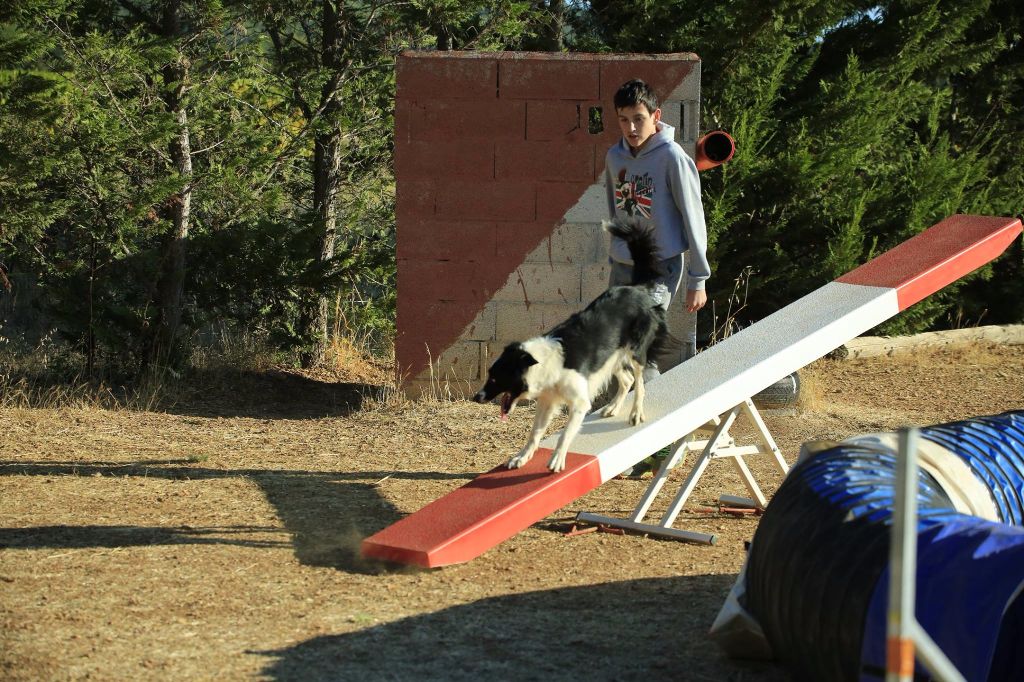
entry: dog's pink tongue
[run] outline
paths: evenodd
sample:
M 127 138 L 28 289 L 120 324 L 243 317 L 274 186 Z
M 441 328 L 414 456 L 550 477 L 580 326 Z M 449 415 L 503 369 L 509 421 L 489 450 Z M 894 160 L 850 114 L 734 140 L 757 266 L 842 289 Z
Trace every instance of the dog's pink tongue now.
M 508 421 L 508 416 L 507 412 L 502 411 L 500 415 L 500 419 L 503 423 Z

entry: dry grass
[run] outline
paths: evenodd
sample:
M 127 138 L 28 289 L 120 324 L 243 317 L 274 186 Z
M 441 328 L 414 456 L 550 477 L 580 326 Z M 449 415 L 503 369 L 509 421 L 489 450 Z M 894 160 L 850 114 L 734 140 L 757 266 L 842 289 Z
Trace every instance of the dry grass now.
M 191 343 L 184 369 L 158 368 L 139 380 L 130 379 L 124 371 L 99 369 L 97 375 L 121 375 L 121 380 L 83 378 L 84 356 L 45 341 L 34 348 L 0 352 L 0 408 L 85 409 L 147 411 L 172 408 L 179 403 L 192 401 L 204 394 L 227 395 L 255 377 L 279 374 L 290 374 L 326 384 L 344 383 L 374 387 L 368 394 L 374 403 L 399 404 L 406 398 L 395 388 L 393 348 L 382 355 L 375 355 L 355 335 L 334 334 L 321 361 L 315 368 L 301 371 L 294 369 L 295 360 L 271 346 L 264 335 L 248 332 L 235 332 L 221 329 L 201 343 Z

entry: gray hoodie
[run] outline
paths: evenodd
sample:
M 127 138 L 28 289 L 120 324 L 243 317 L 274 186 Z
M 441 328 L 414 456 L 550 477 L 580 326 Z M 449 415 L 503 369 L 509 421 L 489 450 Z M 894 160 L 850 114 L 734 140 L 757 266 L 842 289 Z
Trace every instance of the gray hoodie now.
M 658 130 L 647 142 L 635 158 L 625 138 L 609 149 L 606 158 L 605 180 L 609 211 L 612 217 L 632 217 L 646 219 L 654 224 L 659 259 L 667 259 L 689 250 L 688 290 L 704 290 L 706 280 L 711 274 L 706 254 L 707 235 L 698 174 L 695 163 L 674 140 L 674 127 L 659 121 Z M 612 237 L 611 256 L 613 260 L 629 264 L 631 260 L 625 241 Z

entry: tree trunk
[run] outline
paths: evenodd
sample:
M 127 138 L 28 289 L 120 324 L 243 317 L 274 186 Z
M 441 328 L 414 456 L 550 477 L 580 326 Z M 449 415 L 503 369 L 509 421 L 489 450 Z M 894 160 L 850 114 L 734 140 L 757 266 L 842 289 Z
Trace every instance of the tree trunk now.
M 539 49 L 546 51 L 559 52 L 564 51 L 565 47 L 563 34 L 565 21 L 565 5 L 564 0 L 543 0 L 538 3 L 538 9 L 547 15 L 538 28 L 537 40 L 539 44 Z
M 158 346 L 164 360 L 169 359 L 175 350 L 182 316 L 187 249 L 190 225 L 192 166 L 187 112 L 182 106 L 174 113 L 180 130 L 170 145 L 172 161 L 182 184 L 180 192 L 173 197 L 171 210 L 172 229 L 164 257 L 164 270 L 159 289 L 161 323 L 158 336 Z
M 184 54 L 179 53 L 175 60 L 163 67 L 164 94 L 163 98 L 168 111 L 173 114 L 178 129 L 168 146 L 173 169 L 179 177 L 180 189 L 170 200 L 171 230 L 164 247 L 155 300 L 157 312 L 143 359 L 144 367 L 158 367 L 171 362 L 177 347 L 177 339 L 182 319 L 185 274 L 192 194 L 192 165 L 188 113 L 183 100 L 190 65 Z M 173 40 L 181 34 L 181 1 L 172 1 L 165 5 L 162 20 L 164 36 Z
M 341 86 L 347 63 L 344 57 L 345 21 L 342 4 L 325 0 L 323 4 L 323 40 L 322 51 L 324 68 L 331 76 L 321 92 L 321 105 L 323 109 L 323 131 L 316 135 L 314 143 L 313 175 L 314 208 L 316 224 L 320 234 L 320 252 L 318 256 L 322 264 L 334 258 L 338 221 L 337 196 L 341 180 L 342 136 L 340 117 L 343 102 Z M 320 362 L 325 355 L 328 336 L 329 292 L 318 291 L 313 293 L 303 314 L 302 327 L 307 338 L 313 342 L 311 348 L 304 352 L 301 359 L 303 366 L 308 367 Z

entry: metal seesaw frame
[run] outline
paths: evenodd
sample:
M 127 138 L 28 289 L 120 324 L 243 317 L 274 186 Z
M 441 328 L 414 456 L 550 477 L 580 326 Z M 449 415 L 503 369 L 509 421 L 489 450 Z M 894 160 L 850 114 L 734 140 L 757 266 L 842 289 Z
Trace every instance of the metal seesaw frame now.
M 784 477 L 790 470 L 752 399 L 747 398 L 720 417 L 714 418 L 706 424 L 671 445 L 671 454 L 664 461 L 629 518 L 612 517 L 581 511 L 577 516 L 577 521 L 602 525 L 676 539 L 713 545 L 716 541 L 715 535 L 673 528 L 675 521 L 708 465 L 713 459 L 730 458 L 753 499 L 722 495 L 720 501 L 735 505 L 764 509 L 768 502 L 743 458 L 751 455 L 771 454 Z M 667 481 L 670 471 L 682 462 L 688 452 L 701 451 L 687 477 L 657 524 L 645 523 L 644 519 Z M 728 431 L 742 413 L 756 430 L 758 444 L 738 446 Z M 699 438 L 713 430 L 709 438 Z

